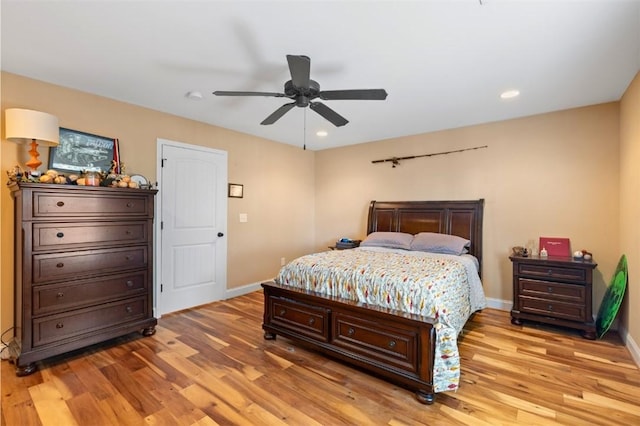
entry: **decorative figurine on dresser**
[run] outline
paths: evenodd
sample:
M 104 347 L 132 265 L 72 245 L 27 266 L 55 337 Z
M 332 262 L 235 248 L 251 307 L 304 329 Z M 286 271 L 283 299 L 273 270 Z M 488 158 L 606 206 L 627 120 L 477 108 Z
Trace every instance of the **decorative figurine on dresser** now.
M 592 273 L 597 265 L 592 259 L 590 253 L 587 260 L 580 258 L 527 255 L 514 255 L 510 256 L 513 266 L 513 308 L 511 312 L 511 322 L 516 325 L 523 325 L 523 320 L 527 320 L 572 328 L 582 330 L 583 337 L 589 339 L 596 339 L 596 326 L 592 314 Z
M 158 190 L 44 184 L 24 182 L 10 182 L 9 186 L 15 201 L 15 338 L 12 343 L 17 375 L 24 376 L 33 373 L 39 360 L 138 331 L 147 336 L 154 334 L 157 321 L 153 316 L 153 234 L 154 196 Z

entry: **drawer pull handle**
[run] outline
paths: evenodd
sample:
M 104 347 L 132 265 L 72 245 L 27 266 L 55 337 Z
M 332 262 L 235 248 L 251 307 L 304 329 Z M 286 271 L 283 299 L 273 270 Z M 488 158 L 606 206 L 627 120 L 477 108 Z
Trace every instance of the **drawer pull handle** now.
M 132 233 L 132 231 L 128 229 L 127 229 L 125 233 L 128 235 L 131 235 Z
M 347 332 L 349 336 L 353 336 L 355 332 L 356 331 L 352 328 L 349 328 Z
M 129 306 L 128 305 L 125 309 L 127 313 L 132 313 L 133 311 L 133 309 Z
M 388 345 L 390 349 L 391 348 L 394 348 L 396 345 L 396 341 L 392 340 L 391 340 Z
M 59 201 L 55 204 L 59 207 L 63 207 L 65 203 L 63 201 Z
M 56 237 L 61 238 L 65 237 L 64 236 L 64 233 L 62 232 L 58 232 L 56 235 Z
M 64 297 L 64 293 L 62 292 L 58 292 L 56 295 L 57 298 L 61 298 Z
M 553 293 L 553 287 L 548 287 L 548 293 Z
M 132 255 L 128 255 L 124 258 L 128 261 L 129 261 L 133 259 L 133 256 Z
M 286 310 L 285 309 L 281 309 L 279 313 L 280 316 L 284 316 L 286 314 Z
M 130 207 L 129 208 L 133 207 L 133 202 L 128 202 L 126 205 L 126 207 Z
M 61 263 L 57 263 L 56 266 L 58 268 L 62 268 L 64 267 L 64 263 L 60 262 Z
M 548 305 L 548 311 L 553 311 L 553 305 Z
M 315 322 L 315 318 L 309 318 L 308 323 L 309 325 L 313 325 Z
M 547 273 L 547 275 L 551 276 L 552 274 L 552 270 L 548 270 Z
M 56 326 L 57 329 L 62 329 L 64 326 L 64 324 L 62 323 L 57 323 Z
M 126 282 L 126 286 L 130 288 L 133 287 L 133 281 L 129 280 L 127 281 Z

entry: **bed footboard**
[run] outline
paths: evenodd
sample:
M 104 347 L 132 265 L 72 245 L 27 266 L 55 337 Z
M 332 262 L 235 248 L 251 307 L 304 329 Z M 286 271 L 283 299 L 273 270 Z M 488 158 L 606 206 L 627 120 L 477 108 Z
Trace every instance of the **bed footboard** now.
M 433 373 L 435 350 L 435 330 L 431 318 L 396 311 L 363 304 L 277 284 L 273 281 L 261 284 L 264 290 L 264 339 L 273 340 L 278 334 L 296 341 L 303 342 L 314 349 L 353 365 L 369 371 L 416 392 L 417 399 L 424 404 L 432 404 L 434 400 Z

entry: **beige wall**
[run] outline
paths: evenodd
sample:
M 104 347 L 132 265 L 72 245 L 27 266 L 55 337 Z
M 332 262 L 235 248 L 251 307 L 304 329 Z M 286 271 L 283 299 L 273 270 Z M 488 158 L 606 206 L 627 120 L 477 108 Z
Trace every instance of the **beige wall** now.
M 227 236 L 228 252 L 227 287 L 232 288 L 261 281 L 275 276 L 280 266 L 280 257 L 290 258 L 313 251 L 314 193 L 314 156 L 313 152 L 162 113 L 3 72 L 1 82 L 2 120 L 5 108 L 18 107 L 39 110 L 59 116 L 60 126 L 120 139 L 121 156 L 127 167 L 127 172 L 143 174 L 152 181 L 156 181 L 156 142 L 160 138 L 228 151 L 228 174 L 230 182 L 244 184 L 245 196 L 241 199 L 229 199 Z M 18 163 L 24 164 L 28 157 L 27 148 L 4 140 L 4 122 L 0 152 L 1 183 L 0 188 L 1 276 L 1 330 L 6 330 L 13 322 L 13 203 L 6 185 L 6 170 Z M 41 149 L 42 169 L 47 163 L 47 148 Z M 248 223 L 239 223 L 238 213 L 248 213 Z
M 620 137 L 620 205 L 620 251 L 627 256 L 629 272 L 629 285 L 621 310 L 621 327 L 626 329 L 635 343 L 640 345 L 640 294 L 637 279 L 640 275 L 640 215 L 640 72 L 632 82 L 621 100 Z
M 61 126 L 120 138 L 123 158 L 130 172 L 156 179 L 156 138 L 160 138 L 225 150 L 229 152 L 229 181 L 245 184 L 245 199 L 229 199 L 228 244 L 228 289 L 260 281 L 277 273 L 281 257 L 289 258 L 324 248 L 340 237 L 364 237 L 367 207 L 370 200 L 485 199 L 483 280 L 489 298 L 511 300 L 511 266 L 507 257 L 511 246 L 526 244 L 542 235 L 570 237 L 573 248 L 592 250 L 599 265 L 595 275 L 594 309 L 597 309 L 620 254 L 620 246 L 629 254 L 631 267 L 640 250 L 634 237 L 639 233 L 620 233 L 620 229 L 633 229 L 635 212 L 640 209 L 637 197 L 637 171 L 627 165 L 627 174 L 635 179 L 625 178 L 625 151 L 633 151 L 632 160 L 640 160 L 640 150 L 635 146 L 640 134 L 635 120 L 626 117 L 638 116 L 640 84 L 636 81 L 623 100 L 621 113 L 617 102 L 519 119 L 314 152 L 266 140 L 2 72 L 2 108 L 25 107 L 57 114 Z M 13 271 L 13 203 L 6 187 L 0 184 L 1 242 L 2 331 L 12 323 Z M 26 160 L 25 148 L 3 140 L 0 147 L 2 176 L 9 167 Z M 485 145 L 489 148 L 404 161 L 396 168 L 370 161 L 396 156 L 419 155 Z M 623 196 L 636 197 L 631 212 L 620 212 L 618 166 L 623 168 L 620 178 L 636 182 L 632 187 L 623 186 Z M 249 223 L 238 223 L 238 213 L 248 213 Z M 637 328 L 633 339 L 640 341 Z M 621 135 L 623 152 L 618 149 Z
M 316 153 L 316 239 L 319 246 L 324 246 L 343 236 L 356 238 L 365 236 L 367 205 L 372 200 L 386 200 L 485 199 L 483 265 L 483 281 L 488 297 L 510 301 L 512 296 L 510 248 L 515 245 L 523 245 L 542 236 L 569 237 L 574 250 L 585 249 L 593 252 L 598 265 L 594 278 L 594 309 L 598 308 L 607 284 L 619 258 L 618 179 L 619 152 L 618 103 L 604 104 L 525 118 L 321 151 Z M 394 169 L 389 163 L 372 165 L 371 160 L 441 152 L 485 145 L 489 148 L 446 155 L 406 160 Z

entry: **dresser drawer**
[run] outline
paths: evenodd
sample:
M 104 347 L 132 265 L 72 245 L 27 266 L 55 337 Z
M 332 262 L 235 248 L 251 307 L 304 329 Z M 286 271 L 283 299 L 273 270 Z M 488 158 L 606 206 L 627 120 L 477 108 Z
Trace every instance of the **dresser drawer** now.
M 33 255 L 33 264 L 32 283 L 39 283 L 51 282 L 62 279 L 73 279 L 88 275 L 95 275 L 124 270 L 146 268 L 148 259 L 147 246 L 79 251 L 49 254 L 39 254 Z
M 414 374 L 418 374 L 417 355 L 417 336 L 415 330 L 369 321 L 339 312 L 334 312 L 332 320 L 333 336 L 333 343 L 374 362 L 380 362 Z
M 32 215 L 35 218 L 58 217 L 83 217 L 92 216 L 97 217 L 120 216 L 135 216 L 152 217 L 152 205 L 144 194 L 137 194 L 124 190 L 119 195 L 115 189 L 115 193 L 103 194 L 98 193 L 94 194 L 69 191 L 51 192 L 33 192 Z
M 132 222 L 91 222 L 57 223 L 46 222 L 33 224 L 33 251 L 65 249 L 90 245 L 94 247 L 117 244 L 121 245 L 145 243 L 148 239 L 148 223 L 144 221 L 136 221 Z
M 543 315 L 558 318 L 577 321 L 591 321 L 591 318 L 586 318 L 584 305 L 567 303 L 556 300 L 547 299 L 524 296 L 519 296 L 520 311 L 539 315 Z
M 275 297 L 271 297 L 269 301 L 271 305 L 270 310 L 273 316 L 271 323 L 278 326 L 285 328 L 299 334 L 302 334 L 320 341 L 328 341 L 329 323 L 330 312 L 328 309 L 302 304 L 286 299 Z
M 554 279 L 563 281 L 582 282 L 586 281 L 586 269 L 565 267 L 549 266 L 521 263 L 520 262 L 518 271 L 519 275 L 524 275 L 532 277 L 537 277 L 549 279 Z
M 75 309 L 115 300 L 136 296 L 147 293 L 147 270 L 125 274 L 96 278 L 89 280 L 74 281 L 61 284 L 33 286 L 33 315 L 38 316 L 70 309 Z
M 577 284 L 566 284 L 544 281 L 525 279 L 519 279 L 519 294 L 527 296 L 542 298 L 548 300 L 563 301 L 571 303 L 585 304 L 585 286 Z
M 89 308 L 46 317 L 33 320 L 33 347 L 75 337 L 98 330 L 137 320 L 146 318 L 148 310 L 145 296 L 102 305 L 95 308 Z

